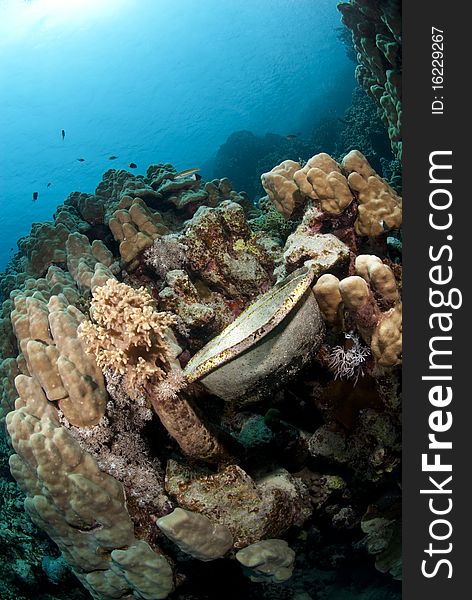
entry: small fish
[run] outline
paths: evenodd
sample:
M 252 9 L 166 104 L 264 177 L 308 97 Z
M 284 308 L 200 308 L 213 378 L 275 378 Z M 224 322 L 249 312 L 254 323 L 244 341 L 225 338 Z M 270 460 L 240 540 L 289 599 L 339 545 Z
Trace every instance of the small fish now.
M 385 231 L 389 231 L 390 229 L 390 227 L 383 221 L 385 220 L 380 220 L 379 223 L 383 230 Z
M 82 162 L 86 161 L 85 160 L 84 158 L 78 158 L 77 161 Z
M 66 139 L 65 138 L 65 131 L 63 128 L 61 131 L 62 140 Z
M 48 189 L 51 185 L 51 182 L 50 182 L 48 183 L 47 184 Z
M 35 202 L 38 198 L 38 192 L 34 191 L 36 192 L 33 192 L 32 197 L 32 201 Z
M 128 164 L 128 167 L 133 169 L 137 168 L 137 164 L 133 162 L 132 162 Z
M 188 179 L 190 179 L 194 181 L 199 181 L 203 178 L 202 177 L 199 173 L 193 173 L 192 175 L 188 176 Z
M 288 134 L 287 136 L 286 134 L 286 139 L 291 140 L 293 140 L 297 138 L 298 136 L 295 134 Z
M 113 155 L 109 157 L 109 160 L 114 160 L 118 158 L 118 156 Z
M 199 170 L 200 172 L 200 168 L 189 168 L 175 174 L 173 178 L 176 179 L 187 177 L 196 174 Z

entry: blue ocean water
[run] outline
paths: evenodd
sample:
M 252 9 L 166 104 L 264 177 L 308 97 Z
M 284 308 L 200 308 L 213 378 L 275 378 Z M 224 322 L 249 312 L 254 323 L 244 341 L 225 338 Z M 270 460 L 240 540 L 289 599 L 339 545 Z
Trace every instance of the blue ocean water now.
M 315 117 L 342 115 L 351 100 L 351 92 L 355 84 L 353 66 L 336 34 L 341 22 L 335 0 L 199 0 L 1 0 L 0 5 L 0 183 L 1 213 L 0 271 L 17 249 L 16 239 L 29 233 L 31 223 L 51 219 L 57 205 L 73 190 L 92 192 L 107 168 L 126 168 L 131 161 L 137 165 L 136 173 L 143 173 L 152 162 L 170 162 L 178 169 L 201 166 L 203 178 L 212 176 L 205 167 L 232 132 L 248 129 L 257 135 L 306 133 Z

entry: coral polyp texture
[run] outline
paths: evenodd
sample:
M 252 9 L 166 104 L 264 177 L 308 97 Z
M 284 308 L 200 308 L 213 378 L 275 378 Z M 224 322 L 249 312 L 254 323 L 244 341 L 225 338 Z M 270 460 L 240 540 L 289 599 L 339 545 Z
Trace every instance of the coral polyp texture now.
M 347 323 L 357 330 L 366 343 L 370 345 L 372 353 L 378 365 L 390 367 L 401 363 L 402 341 L 402 311 L 400 297 L 392 270 L 376 256 L 361 255 L 356 258 L 356 269 L 362 276 L 357 275 L 349 276 L 341 280 L 333 275 L 325 274 L 318 281 L 313 289 L 325 319 L 333 325 L 345 328 Z
M 315 584 L 309 573 L 351 563 L 361 557 L 373 568 L 400 578 L 398 534 L 401 518 L 396 506 L 386 511 L 384 497 L 397 499 L 400 474 L 401 265 L 388 240 L 399 240 L 403 200 L 356 149 L 339 161 L 322 152 L 303 163 L 287 160 L 261 176 L 268 196 L 255 206 L 226 179 L 205 182 L 164 163 L 149 166 L 146 177 L 109 169 L 93 195 L 74 192 L 56 212 L 54 222 L 34 226 L 0 280 L 3 301 L 1 319 L 1 413 L 11 441 L 10 471 L 25 495 L 24 508 L 34 524 L 55 541 L 63 562 L 94 599 L 194 599 L 193 582 L 211 581 L 222 570 L 244 597 L 296 599 L 309 593 Z M 57 563 L 45 556 L 49 571 Z
M 288 183 L 293 194 L 299 198 L 297 204 L 298 209 L 306 206 L 310 200 L 320 213 L 317 219 L 320 224 L 322 219 L 336 221 L 336 217 L 350 214 L 357 214 L 353 224 L 357 235 L 362 236 L 376 237 L 387 231 L 398 229 L 402 221 L 402 212 L 401 199 L 389 184 L 374 171 L 363 154 L 356 150 L 352 150 L 345 156 L 340 164 L 324 153 L 318 154 L 309 159 L 304 167 L 293 162 L 290 170 L 284 170 L 284 176 L 279 175 L 276 168 L 261 177 L 262 184 L 274 206 L 284 217 L 290 217 L 296 208 L 294 204 L 287 205 L 286 200 Z
M 342 21 L 352 33 L 352 40 L 357 56 L 356 80 L 377 103 L 381 117 L 388 131 L 393 152 L 397 158 L 401 160 L 402 146 L 401 119 L 402 115 L 401 101 L 402 97 L 402 59 L 401 50 L 402 28 L 400 3 L 393 0 L 351 0 L 337 4 L 342 15 Z
M 122 375 L 127 392 L 131 396 L 136 393 L 150 381 L 163 379 L 170 367 L 170 352 L 165 332 L 175 320 L 170 313 L 156 312 L 153 306 L 154 301 L 145 288 L 134 289 L 113 279 L 109 279 L 104 285 L 96 288 L 90 306 L 91 321 L 84 321 L 78 328 L 79 337 L 83 342 L 88 353 L 93 354 L 99 367 L 103 370 L 110 370 L 113 375 Z

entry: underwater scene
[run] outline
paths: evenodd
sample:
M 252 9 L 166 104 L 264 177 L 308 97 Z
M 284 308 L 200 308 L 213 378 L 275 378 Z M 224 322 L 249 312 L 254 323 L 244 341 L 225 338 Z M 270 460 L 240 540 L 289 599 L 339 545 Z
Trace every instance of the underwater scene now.
M 0 0 L 0 198 L 0 600 L 398 600 L 401 596 L 401 392 L 402 324 L 401 9 L 399 0 L 173 0 Z

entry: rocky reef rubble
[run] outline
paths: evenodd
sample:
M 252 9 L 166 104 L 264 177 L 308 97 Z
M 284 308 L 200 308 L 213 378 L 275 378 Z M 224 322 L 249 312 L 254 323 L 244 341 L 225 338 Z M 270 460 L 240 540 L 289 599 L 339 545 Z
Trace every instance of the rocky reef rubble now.
M 374 171 L 360 151 L 352 151 L 339 163 L 325 153 L 315 155 L 304 165 L 288 160 L 261 176 L 268 196 L 258 210 L 225 179 L 206 182 L 178 174 L 170 164 L 151 165 L 143 178 L 123 171 L 108 171 L 94 194 L 73 193 L 57 211 L 53 223 L 34 225 L 31 234 L 19 242 L 20 251 L 0 280 L 4 299 L 1 317 L 1 418 L 5 420 L 12 448 L 10 470 L 26 497 L 24 507 L 31 520 L 55 542 L 68 568 L 95 599 L 192 599 L 192 582 L 228 569 L 230 580 L 244 581 L 247 598 L 307 598 L 319 584 L 306 578 L 307 570 L 337 568 L 359 556 L 396 578 L 400 577 L 398 492 L 400 469 L 401 264 L 390 257 L 387 236 L 395 236 L 401 225 L 401 197 Z M 291 233 L 284 242 L 278 235 L 280 218 Z

